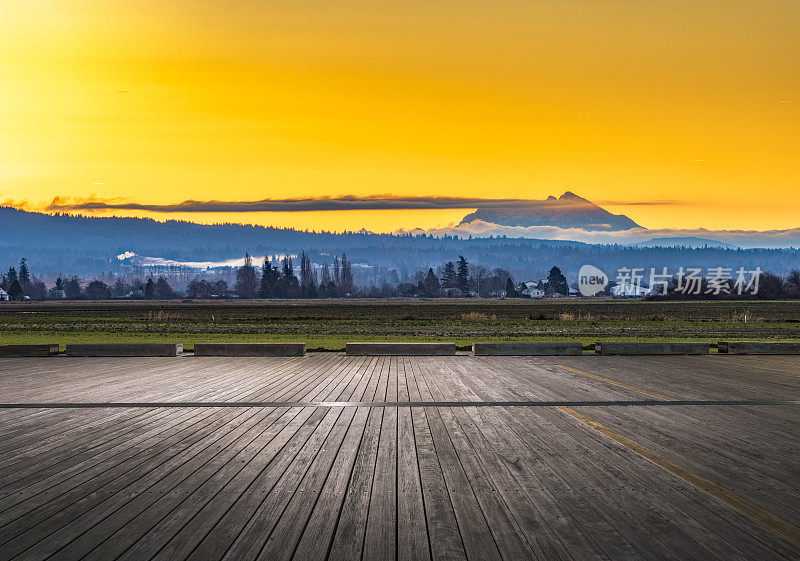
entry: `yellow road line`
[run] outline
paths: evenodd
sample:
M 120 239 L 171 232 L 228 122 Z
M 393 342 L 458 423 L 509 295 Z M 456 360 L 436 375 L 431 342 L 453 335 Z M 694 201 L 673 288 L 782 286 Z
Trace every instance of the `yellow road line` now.
M 564 369 L 601 381 L 639 393 L 667 401 L 677 401 L 675 399 L 639 388 L 586 372 L 563 365 L 555 365 L 556 367 Z
M 800 528 L 739 496 L 723 487 L 712 482 L 606 426 L 598 422 L 570 407 L 564 406 L 556 406 L 561 411 L 623 446 L 629 449 L 648 461 L 681 479 L 694 487 L 785 538 L 800 547 Z

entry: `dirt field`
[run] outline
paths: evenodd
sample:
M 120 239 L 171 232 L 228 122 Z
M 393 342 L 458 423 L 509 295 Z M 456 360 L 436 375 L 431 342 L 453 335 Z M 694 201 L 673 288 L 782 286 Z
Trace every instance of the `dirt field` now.
M 800 340 L 800 302 L 698 302 L 584 301 L 567 299 L 555 301 L 505 300 L 402 300 L 195 302 L 82 302 L 4 303 L 0 306 L 0 344 L 56 342 L 60 344 L 85 342 L 178 341 L 190 350 L 195 342 L 305 341 L 310 349 L 342 350 L 346 341 L 366 340 L 427 341 L 451 341 L 464 347 L 477 340 L 578 340 L 586 344 L 601 340 L 691 340 L 713 342 L 721 340 Z

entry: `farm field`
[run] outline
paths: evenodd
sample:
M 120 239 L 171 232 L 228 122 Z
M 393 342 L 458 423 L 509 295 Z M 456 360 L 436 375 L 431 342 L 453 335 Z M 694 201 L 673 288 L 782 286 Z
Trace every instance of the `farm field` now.
M 175 341 L 190 351 L 197 342 L 261 342 L 304 341 L 311 350 L 342 350 L 347 341 L 447 341 L 465 347 L 478 340 L 573 340 L 588 344 L 600 340 L 652 341 L 667 340 L 702 341 L 714 343 L 720 340 L 800 340 L 800 301 L 695 302 L 598 301 L 562 300 L 555 301 L 487 300 L 438 300 L 224 301 L 71 302 L 3 303 L 0 307 L 0 344 L 46 343 L 57 342 L 63 347 L 66 343 Z

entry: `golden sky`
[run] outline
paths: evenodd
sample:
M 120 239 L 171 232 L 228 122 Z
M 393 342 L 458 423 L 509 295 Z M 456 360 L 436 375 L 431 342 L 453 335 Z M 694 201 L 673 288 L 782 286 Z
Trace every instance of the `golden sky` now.
M 800 227 L 800 4 L 797 0 L 640 0 L 476 1 L 294 0 L 280 1 L 74 0 L 70 1 L 0 0 L 0 200 L 42 209 L 54 196 L 165 204 L 191 199 L 244 201 L 271 198 L 380 194 L 540 199 L 569 189 L 649 228 L 725 228 L 766 229 Z M 206 222 L 223 220 L 318 229 L 387 229 L 442 226 L 460 219 L 468 209 L 168 215 Z

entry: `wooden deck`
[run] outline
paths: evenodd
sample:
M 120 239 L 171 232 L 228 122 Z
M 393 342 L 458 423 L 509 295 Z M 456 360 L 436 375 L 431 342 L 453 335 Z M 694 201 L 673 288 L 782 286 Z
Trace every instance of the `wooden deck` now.
M 726 559 L 800 559 L 800 357 L 346 357 L 340 354 L 314 354 L 295 358 L 0 358 L 0 559 L 232 559 Z

